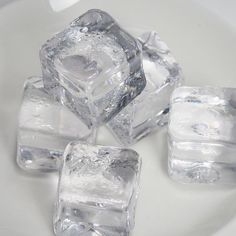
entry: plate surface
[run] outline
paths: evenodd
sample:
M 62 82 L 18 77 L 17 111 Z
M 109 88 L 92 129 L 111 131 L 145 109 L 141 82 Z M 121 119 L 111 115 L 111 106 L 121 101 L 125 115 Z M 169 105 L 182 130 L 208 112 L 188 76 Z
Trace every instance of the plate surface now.
M 100 8 L 107 11 L 117 19 L 123 27 L 135 29 L 139 28 L 156 30 L 168 45 L 181 65 L 188 85 L 212 85 L 232 87 L 236 87 L 236 34 L 234 28 L 223 22 L 218 15 L 206 10 L 195 1 L 183 0 L 111 0 L 83 0 L 61 12 L 62 5 L 52 8 L 47 0 L 16 0 L 11 1 L 1 0 L 0 5 L 0 125 L 0 151 L 1 155 L 0 174 L 0 185 L 1 189 L 0 198 L 0 235 L 15 236 L 53 236 L 52 219 L 53 205 L 56 193 L 57 174 L 43 175 L 29 175 L 20 170 L 15 163 L 15 148 L 17 115 L 19 108 L 23 83 L 28 76 L 41 74 L 38 53 L 41 44 L 54 33 L 61 30 L 72 20 L 90 8 Z M 227 236 L 235 235 L 236 227 L 236 189 L 227 187 L 211 186 L 184 185 L 173 182 L 167 175 L 167 160 L 166 129 L 146 138 L 132 147 L 143 157 L 143 166 L 141 178 L 141 188 L 136 217 L 136 227 L 131 236 Z M 101 129 L 98 139 L 98 143 L 105 144 L 116 144 L 114 140 L 106 130 Z

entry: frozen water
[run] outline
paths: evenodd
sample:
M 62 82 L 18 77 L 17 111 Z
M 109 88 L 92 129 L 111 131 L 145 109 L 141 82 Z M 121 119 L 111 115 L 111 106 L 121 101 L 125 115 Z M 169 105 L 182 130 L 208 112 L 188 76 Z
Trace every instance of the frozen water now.
M 66 29 L 49 40 L 42 47 L 40 54 L 45 86 L 55 98 L 65 105 L 69 107 L 74 113 L 79 115 L 89 126 L 93 123 L 100 124 L 107 121 L 116 114 L 136 97 L 144 89 L 146 82 L 142 67 L 140 44 L 130 35 L 120 28 L 111 16 L 100 10 L 90 10 L 84 14 L 70 24 Z
M 54 228 L 56 235 L 63 235 L 114 236 L 127 236 L 134 225 L 134 221 L 135 209 L 141 164 L 138 154 L 132 150 L 113 147 L 95 146 L 77 142 L 73 142 L 67 146 L 64 155 L 64 161 L 60 176 L 58 191 L 58 199 L 56 205 L 56 211 L 54 217 Z
M 43 171 L 56 170 L 61 162 L 64 149 L 69 142 L 78 139 L 83 140 L 87 140 L 91 142 L 95 142 L 95 130 L 89 128 L 78 119 L 78 117 L 67 108 L 56 102 L 47 94 L 43 86 L 42 78 L 36 77 L 32 77 L 26 81 L 24 89 L 23 99 L 19 116 L 18 142 L 17 155 L 17 162 L 23 169 L 30 170 L 39 170 Z
M 236 151 L 236 89 L 231 88 L 191 87 L 182 87 L 175 90 L 171 100 L 171 106 L 169 128 L 169 172 L 172 177 L 178 181 L 186 183 L 190 182 L 199 183 L 212 183 L 216 182 L 223 183 L 234 183 L 236 180 L 236 159 L 235 155 Z
M 122 144 L 126 145 L 133 144 L 150 133 L 163 126 L 166 125 L 168 118 L 169 102 L 172 91 L 183 82 L 183 76 L 180 68 L 167 46 L 159 37 L 157 33 L 152 31 L 143 34 L 139 39 L 142 45 L 143 53 L 143 67 L 147 82 L 147 84 L 143 92 L 132 102 L 110 121 L 108 122 L 108 126 Z

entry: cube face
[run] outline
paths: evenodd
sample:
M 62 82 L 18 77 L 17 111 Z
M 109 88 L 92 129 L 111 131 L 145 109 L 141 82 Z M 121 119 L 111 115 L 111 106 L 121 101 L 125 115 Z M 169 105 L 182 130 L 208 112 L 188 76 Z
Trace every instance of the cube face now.
M 45 86 L 57 100 L 59 100 L 82 118 L 89 125 L 93 123 L 99 124 L 105 122 L 115 115 L 125 106 L 129 103 L 144 89 L 146 82 L 142 67 L 140 45 L 135 39 L 119 27 L 112 17 L 100 10 L 90 10 L 74 21 L 62 32 L 56 35 L 43 46 L 40 53 Z
M 116 148 L 114 147 L 94 146 L 82 143 L 71 142 L 66 149 L 64 155 L 64 163 L 61 171 L 58 192 L 58 198 L 56 206 L 56 212 L 54 218 L 54 227 L 56 235 L 73 235 L 72 232 L 75 231 L 75 235 L 128 235 L 134 224 L 134 216 L 141 162 L 137 153 L 133 150 Z
M 143 67 L 147 82 L 146 86 L 142 93 L 138 96 L 132 102 L 110 121 L 108 122 L 108 126 L 122 144 L 127 145 L 133 144 L 157 129 L 165 125 L 168 120 L 169 102 L 172 91 L 183 83 L 183 78 L 182 71 L 167 47 L 165 43 L 161 40 L 156 32 L 148 32 L 141 35 L 139 39 L 142 45 L 143 53 Z
M 95 130 L 86 126 L 77 116 L 68 109 L 55 101 L 49 96 L 43 86 L 42 78 L 38 77 L 32 77 L 27 80 L 25 84 L 22 103 L 19 115 L 17 149 L 17 161 L 20 167 L 26 170 L 37 171 L 44 171 L 57 170 L 62 160 L 64 150 L 67 144 L 73 140 L 86 140 L 90 142 L 95 142 Z
M 181 182 L 192 183 L 234 183 L 236 179 L 236 161 L 235 157 L 236 145 L 236 137 L 235 133 L 236 125 L 236 89 L 228 88 L 215 88 L 207 87 L 203 88 L 193 87 L 179 87 L 173 94 L 171 101 L 171 107 L 169 125 L 169 172 L 172 177 Z

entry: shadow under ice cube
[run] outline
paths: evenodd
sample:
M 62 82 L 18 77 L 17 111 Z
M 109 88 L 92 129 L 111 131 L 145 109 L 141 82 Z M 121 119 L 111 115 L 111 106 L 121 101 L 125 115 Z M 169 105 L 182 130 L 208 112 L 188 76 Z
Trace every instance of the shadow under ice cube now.
M 216 183 L 235 184 L 236 180 L 236 93 L 236 89 L 232 88 L 194 87 L 180 87 L 174 91 L 171 101 L 171 107 L 169 121 L 169 173 L 172 178 L 183 183 Z
M 58 196 L 54 218 L 54 228 L 56 235 L 65 236 L 65 235 L 112 236 L 127 236 L 134 226 L 134 218 L 141 164 L 141 160 L 136 152 L 132 150 L 113 147 L 95 146 L 76 142 L 72 142 L 67 147 L 64 154 L 64 161 L 60 176 L 58 191 Z
M 144 89 L 146 82 L 142 67 L 140 45 L 133 37 L 120 28 L 111 16 L 100 10 L 90 10 L 75 20 L 63 31 L 59 33 L 45 43 L 40 51 L 40 55 L 45 86 L 55 98 L 65 105 L 69 107 L 74 113 L 78 115 L 89 125 L 93 123 L 100 124 L 109 120 L 135 98 Z
M 74 140 L 80 140 L 94 142 L 95 140 L 95 131 L 93 128 L 89 128 L 73 113 L 67 108 L 56 102 L 48 95 L 43 86 L 42 78 L 36 77 L 32 77 L 25 81 L 23 98 L 19 115 L 18 139 L 17 142 L 17 161 L 20 167 L 26 170 L 33 170 L 44 171 L 57 170 L 62 160 L 62 156 L 65 148 L 68 143 Z
M 139 39 L 142 45 L 143 55 L 143 67 L 147 82 L 146 86 L 142 93 L 138 96 L 127 106 L 110 121 L 107 123 L 109 128 L 122 144 L 126 145 L 133 144 L 157 129 L 167 124 L 168 118 L 170 97 L 174 89 L 183 83 L 183 78 L 182 71 L 165 43 L 161 40 L 156 32 L 153 31 L 142 34 Z

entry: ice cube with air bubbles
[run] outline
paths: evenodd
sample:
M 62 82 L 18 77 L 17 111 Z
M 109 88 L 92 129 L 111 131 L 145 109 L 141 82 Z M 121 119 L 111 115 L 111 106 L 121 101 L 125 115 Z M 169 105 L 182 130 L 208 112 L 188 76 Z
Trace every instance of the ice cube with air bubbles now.
M 167 46 L 160 38 L 156 32 L 152 31 L 143 34 L 138 38 L 141 43 L 143 52 L 143 67 L 147 82 L 146 86 L 142 93 L 138 96 L 126 107 L 108 123 L 108 127 L 117 138 L 123 145 L 128 145 L 133 144 L 154 131 L 167 124 L 168 118 L 170 97 L 174 89 L 183 83 L 183 74 L 181 69 Z
M 65 30 L 57 34 L 43 45 L 40 52 L 41 61 L 45 87 L 54 97 L 76 114 L 89 126 L 92 124 L 98 125 L 108 121 L 134 99 L 144 89 L 146 82 L 142 67 L 141 51 L 139 42 L 119 26 L 112 17 L 105 12 L 100 10 L 89 10 L 71 23 Z
M 169 173 L 172 178 L 183 183 L 208 183 L 231 184 L 235 184 L 236 180 L 236 116 L 236 88 L 196 87 L 180 87 L 174 91 L 172 96 L 168 134 L 169 140 L 169 152 L 168 156 L 169 168 Z
M 33 171 L 50 171 L 57 170 L 62 160 L 62 156 L 65 148 L 68 143 L 74 140 L 81 140 L 93 143 L 95 140 L 96 132 L 94 127 L 89 127 L 82 122 L 78 117 L 67 108 L 52 99 L 43 86 L 42 78 L 38 77 L 32 77 L 27 79 L 25 83 L 22 102 L 19 114 L 18 134 L 17 145 L 17 161 L 20 167 L 26 170 Z
M 56 203 L 54 218 L 54 230 L 56 235 L 64 236 L 69 235 L 119 236 L 128 236 L 130 232 L 134 227 L 135 209 L 138 192 L 138 185 L 141 166 L 141 160 L 138 154 L 133 150 L 107 146 L 95 146 L 88 144 L 76 142 L 72 142 L 67 147 L 64 154 L 64 162 L 60 174 L 60 178 L 58 188 L 58 197 Z

